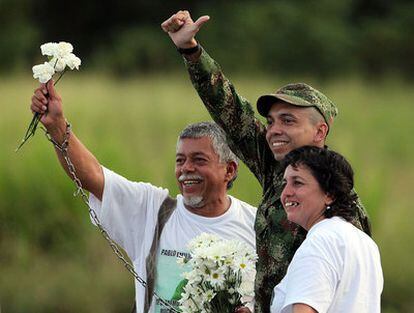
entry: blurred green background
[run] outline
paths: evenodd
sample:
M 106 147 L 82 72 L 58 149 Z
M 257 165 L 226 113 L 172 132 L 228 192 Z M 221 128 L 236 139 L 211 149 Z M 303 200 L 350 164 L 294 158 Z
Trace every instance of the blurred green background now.
M 189 81 L 181 59 L 169 39 L 160 29 L 160 23 L 180 8 L 190 9 L 194 17 L 209 13 L 211 19 L 200 32 L 198 38 L 235 84 L 240 94 L 254 102 L 257 97 L 291 81 L 304 81 L 322 90 L 337 103 L 340 112 L 328 140 L 329 146 L 345 155 L 353 164 L 356 174 L 356 187 L 370 215 L 376 241 L 380 247 L 385 280 L 382 304 L 384 313 L 413 312 L 414 272 L 412 261 L 414 249 L 413 210 L 409 203 L 414 177 L 413 116 L 414 84 L 414 3 L 410 1 L 361 0 L 269 1 L 157 1 L 92 1 L 0 0 L 0 89 L 2 113 L 0 119 L 0 312 L 130 312 L 134 293 L 133 280 L 89 221 L 87 210 L 81 200 L 73 197 L 74 186 L 59 167 L 52 147 L 40 131 L 19 153 L 13 153 L 32 117 L 27 107 L 37 83 L 31 77 L 31 66 L 43 62 L 39 47 L 44 42 L 65 40 L 71 42 L 83 63 L 80 72 L 67 73 L 57 87 L 64 100 L 66 114 L 78 136 L 104 165 L 133 180 L 148 181 L 177 193 L 173 171 L 176 139 L 179 131 L 188 123 L 210 119 Z M 243 167 L 231 194 L 255 205 L 260 201 L 260 188 L 252 175 Z

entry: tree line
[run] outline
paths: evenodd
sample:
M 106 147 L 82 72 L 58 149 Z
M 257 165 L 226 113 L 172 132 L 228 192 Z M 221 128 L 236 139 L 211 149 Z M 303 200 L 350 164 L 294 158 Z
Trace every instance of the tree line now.
M 407 0 L 341 0 L 337 1 L 321 0 L 226 1 L 215 0 L 181 1 L 175 0 L 163 1 L 159 0 L 145 1 L 140 0 L 102 1 L 0 0 L 0 68 L 2 72 L 25 69 L 40 60 L 39 44 L 50 41 L 69 41 L 74 45 L 75 51 L 84 61 L 83 66 L 120 75 L 132 75 L 136 73 L 173 70 L 182 66 L 169 39 L 162 32 L 159 25 L 166 18 L 179 9 L 189 9 L 194 18 L 207 14 L 212 18 L 199 33 L 198 39 L 215 58 L 225 65 L 227 71 L 258 72 L 294 75 L 313 75 L 323 79 L 356 73 L 365 75 L 370 78 L 388 75 L 399 75 L 412 80 L 414 69 L 414 2 Z

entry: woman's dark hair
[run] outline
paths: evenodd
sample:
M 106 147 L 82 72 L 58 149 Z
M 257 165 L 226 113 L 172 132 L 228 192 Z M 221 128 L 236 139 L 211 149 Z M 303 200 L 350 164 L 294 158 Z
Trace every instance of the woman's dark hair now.
M 354 182 L 353 177 L 354 173 L 352 168 L 348 161 L 341 155 L 325 148 L 320 148 L 312 146 L 303 146 L 288 153 L 285 157 L 281 164 L 283 171 L 290 165 L 296 168 L 300 165 L 306 166 L 318 182 L 322 190 L 334 199 L 329 209 L 325 210 L 324 216 L 328 218 L 335 216 L 339 216 L 348 221 L 352 221 L 356 214 L 356 207 L 357 195 L 353 190 Z

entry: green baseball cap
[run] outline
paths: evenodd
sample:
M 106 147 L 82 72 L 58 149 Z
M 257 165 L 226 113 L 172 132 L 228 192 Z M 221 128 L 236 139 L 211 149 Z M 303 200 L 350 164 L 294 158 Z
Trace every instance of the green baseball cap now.
M 302 83 L 294 83 L 283 86 L 274 93 L 261 96 L 257 101 L 257 109 L 260 115 L 266 117 L 271 107 L 275 102 L 282 101 L 296 106 L 307 107 L 315 107 L 323 116 L 329 127 L 332 123 L 334 118 L 338 113 L 338 110 L 335 104 L 322 93 L 309 85 Z

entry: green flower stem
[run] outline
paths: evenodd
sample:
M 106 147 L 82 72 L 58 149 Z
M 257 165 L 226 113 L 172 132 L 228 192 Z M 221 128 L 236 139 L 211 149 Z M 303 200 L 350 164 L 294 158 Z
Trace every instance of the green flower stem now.
M 37 112 L 35 112 L 33 117 L 19 146 L 15 149 L 15 153 L 16 152 L 33 136 L 34 136 L 37 129 L 38 123 L 39 123 L 41 118 L 41 114 Z M 63 72 L 60 75 L 57 80 L 54 84 L 55 87 L 56 85 L 66 72 L 66 67 Z
M 63 72 L 62 72 L 54 84 L 55 87 L 56 85 L 66 72 L 67 70 L 66 66 Z

